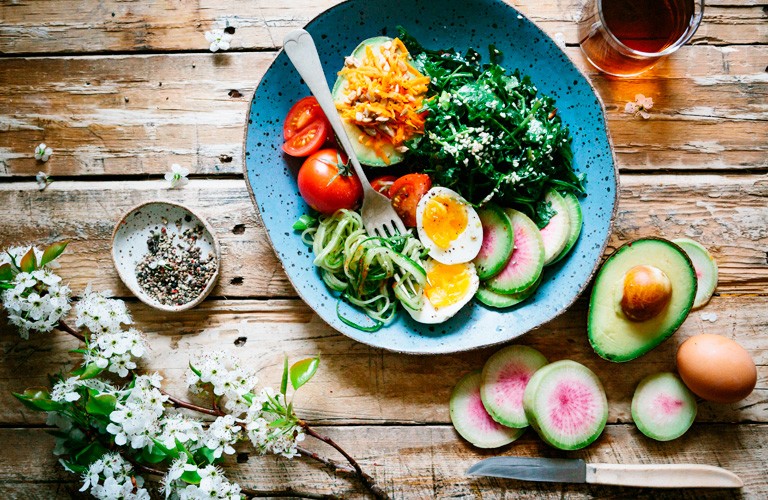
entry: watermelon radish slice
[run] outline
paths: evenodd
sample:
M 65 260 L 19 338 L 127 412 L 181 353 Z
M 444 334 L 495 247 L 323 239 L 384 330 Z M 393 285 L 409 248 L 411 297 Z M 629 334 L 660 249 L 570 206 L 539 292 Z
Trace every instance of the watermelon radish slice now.
M 491 291 L 502 294 L 514 294 L 527 289 L 538 279 L 542 272 L 544 261 L 544 245 L 541 233 L 533 221 L 524 214 L 514 209 L 506 209 L 505 212 L 511 221 L 514 232 L 514 249 L 510 258 L 500 273 L 486 282 L 486 287 Z
M 488 205 L 476 211 L 481 221 L 483 233 L 482 245 L 478 254 L 474 261 L 478 277 L 483 281 L 496 275 L 502 270 L 509 259 L 514 248 L 514 234 L 511 221 L 501 208 L 493 205 Z
M 530 347 L 519 345 L 512 345 L 500 350 L 490 357 L 485 364 L 482 371 L 482 383 L 480 389 L 481 398 L 485 408 L 494 420 L 506 426 L 516 428 L 523 428 L 529 425 L 523 406 L 523 396 L 527 383 L 536 371 L 548 363 L 547 359 L 538 351 Z
M 583 224 L 583 215 L 580 203 L 577 197 L 572 193 L 567 193 L 562 196 L 567 208 L 570 221 L 570 228 L 566 244 L 562 252 L 556 257 L 552 263 L 553 264 L 561 260 L 572 250 L 580 235 Z
M 685 238 L 673 240 L 673 242 L 682 248 L 688 256 L 693 264 L 697 280 L 697 290 L 692 308 L 697 309 L 707 304 L 715 290 L 718 280 L 718 268 L 715 260 L 704 246 L 693 240 Z
M 544 366 L 535 373 L 526 387 L 523 400 L 525 414 L 529 422 L 543 440 L 552 446 L 564 450 L 574 450 L 582 448 L 594 442 L 601 434 L 607 421 L 608 412 L 606 395 L 600 381 L 594 373 L 585 366 L 571 360 L 563 360 Z
M 479 301 L 487 306 L 495 308 L 507 308 L 517 305 L 531 297 L 535 292 L 541 282 L 541 275 L 536 282 L 528 288 L 520 292 L 506 295 L 497 293 L 490 290 L 482 282 L 475 296 Z
M 545 195 L 544 200 L 550 204 L 552 209 L 557 213 L 551 218 L 546 226 L 540 230 L 544 244 L 544 266 L 549 265 L 553 263 L 565 248 L 569 238 L 571 224 L 568 207 L 562 196 L 558 192 L 553 189 L 549 189 Z
M 516 440 L 523 433 L 525 429 L 514 429 L 503 426 L 492 419 L 485 409 L 480 396 L 480 388 L 482 377 L 480 371 L 475 371 L 466 375 L 456 384 L 451 395 L 449 407 L 451 420 L 457 432 L 465 439 L 475 446 L 481 448 L 493 448 L 503 446 Z
M 651 375 L 643 379 L 638 386 L 634 394 L 631 406 L 632 417 L 639 430 L 646 436 L 659 441 L 667 441 L 675 439 L 683 435 L 691 426 L 697 413 L 697 405 L 695 397 L 678 376 L 669 372 L 664 372 Z

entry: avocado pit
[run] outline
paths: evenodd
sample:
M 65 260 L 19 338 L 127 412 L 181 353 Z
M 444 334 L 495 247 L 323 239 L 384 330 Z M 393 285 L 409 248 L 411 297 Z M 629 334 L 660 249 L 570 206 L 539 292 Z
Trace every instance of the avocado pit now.
M 672 295 L 672 284 L 667 274 L 657 267 L 649 265 L 639 265 L 632 268 L 623 276 L 623 291 L 620 304 L 623 312 L 630 320 L 638 322 L 651 319 L 659 315 L 669 303 Z

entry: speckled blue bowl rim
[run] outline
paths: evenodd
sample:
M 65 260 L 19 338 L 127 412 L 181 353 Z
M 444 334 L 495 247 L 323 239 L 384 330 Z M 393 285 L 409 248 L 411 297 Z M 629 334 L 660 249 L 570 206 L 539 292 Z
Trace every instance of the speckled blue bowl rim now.
M 577 287 L 562 304 L 541 310 L 542 290 L 551 289 L 557 295 L 558 273 L 572 265 L 576 255 L 584 249 L 584 230 L 569 256 L 546 270 L 542 284 L 534 295 L 520 306 L 504 310 L 488 308 L 475 301 L 446 323 L 438 325 L 443 331 L 435 333 L 436 325 L 422 325 L 413 321 L 402 310 L 395 322 L 374 333 L 364 332 L 349 326 L 337 318 L 336 297 L 323 283 L 316 268 L 311 265 L 311 248 L 305 248 L 305 255 L 311 267 L 302 272 L 293 271 L 297 258 L 281 252 L 277 247 L 287 236 L 300 242 L 299 234 L 291 230 L 292 221 L 274 226 L 271 218 L 264 218 L 264 206 L 260 207 L 254 187 L 258 174 L 256 170 L 258 158 L 249 153 L 249 140 L 253 141 L 251 130 L 258 132 L 258 125 L 251 121 L 259 92 L 272 71 L 281 65 L 290 65 L 284 52 L 280 51 L 263 76 L 255 91 L 247 113 L 244 133 L 243 170 L 249 194 L 272 247 L 289 280 L 301 299 L 332 327 L 348 337 L 370 346 L 404 354 L 443 354 L 461 352 L 506 343 L 543 326 L 568 310 L 587 288 L 600 265 L 611 235 L 617 210 L 620 185 L 616 158 L 602 100 L 588 78 L 568 57 L 547 34 L 513 7 L 499 0 L 476 0 L 467 3 L 466 8 L 501 7 L 508 9 L 506 20 L 516 18 L 523 29 L 531 29 L 544 43 L 546 49 L 557 52 L 565 69 L 575 75 L 574 86 L 586 85 L 599 113 L 592 119 L 597 121 L 608 155 L 609 169 L 599 172 L 609 184 L 607 198 L 604 194 L 597 201 L 603 209 L 610 205 L 608 212 L 601 210 L 603 218 L 607 215 L 607 225 L 598 229 L 605 235 L 600 242 L 589 249 L 589 269 Z M 347 0 L 319 14 L 304 27 L 315 37 L 322 60 L 322 45 L 327 37 L 315 32 L 324 20 L 356 5 L 363 9 L 383 0 Z M 511 324 L 536 312 L 540 318 L 520 328 L 510 328 L 500 324 L 504 320 Z M 496 319 L 492 334 L 476 334 L 477 330 L 490 326 L 479 322 L 490 318 Z M 582 203 L 596 197 L 589 186 L 597 172 L 587 172 L 587 196 Z M 363 323 L 365 318 L 344 304 L 342 312 Z M 505 59 L 501 63 L 509 72 L 518 66 L 525 75 L 532 72 L 523 65 L 515 66 Z M 560 116 L 571 130 L 575 145 L 577 134 L 561 109 Z M 300 96 L 309 95 L 309 91 L 295 74 L 301 89 Z M 353 49 L 357 42 L 350 46 L 347 53 L 339 53 L 335 66 Z M 471 47 L 479 51 L 487 62 L 487 53 L 477 43 Z M 437 48 L 431 41 L 416 36 L 426 47 Z M 285 174 L 296 173 L 298 167 L 283 166 Z M 381 34 L 379 30 L 369 32 L 358 40 Z M 295 100 L 288 100 L 286 108 L 279 111 L 284 115 Z M 270 130 L 282 131 L 280 119 Z M 339 69 L 329 69 L 324 61 L 326 76 Z M 414 0 L 413 4 L 430 4 L 425 0 Z M 294 179 L 293 194 L 300 200 Z M 314 281 L 318 288 L 309 288 L 308 281 Z M 397 22 L 410 30 L 405 19 Z M 471 46 L 457 46 L 462 52 Z M 248 166 L 252 161 L 255 169 L 251 172 Z M 574 165 L 578 150 L 574 146 Z M 268 199 L 273 193 L 263 192 Z M 584 221 L 586 227 L 587 215 L 585 208 Z M 537 87 L 542 84 L 532 78 Z M 554 96 L 558 104 L 562 98 Z M 468 331 L 475 331 L 469 338 Z

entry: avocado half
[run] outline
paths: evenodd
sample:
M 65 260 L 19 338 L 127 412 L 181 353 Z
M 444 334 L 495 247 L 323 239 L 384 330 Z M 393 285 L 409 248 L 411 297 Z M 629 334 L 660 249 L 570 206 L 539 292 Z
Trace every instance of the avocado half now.
M 363 145 L 358 139 L 360 135 L 365 133 L 361 128 L 356 125 L 342 119 L 342 123 L 351 143 L 357 157 L 361 164 L 376 167 L 383 167 L 392 165 L 400 162 L 404 159 L 404 154 L 397 151 L 391 144 L 385 144 L 382 149 L 389 159 L 389 163 L 386 162 L 377 155 L 374 149 Z M 352 56 L 358 59 L 362 59 L 365 55 L 365 50 L 368 45 L 375 50 L 393 38 L 383 36 L 379 36 L 364 40 L 352 51 Z M 332 89 L 332 95 L 335 102 L 340 102 L 348 92 L 346 83 L 348 79 L 339 75 Z
M 596 278 L 590 300 L 588 319 L 588 335 L 590 343 L 597 354 L 606 360 L 620 362 L 632 360 L 648 352 L 673 334 L 683 322 L 692 308 L 697 288 L 697 280 L 692 262 L 679 246 L 667 240 L 659 238 L 644 238 L 625 244 L 617 250 L 605 261 Z M 672 285 L 671 296 L 665 308 L 658 315 L 643 321 L 631 320 L 624 312 L 621 306 L 624 278 L 627 272 L 637 266 L 654 266 L 665 273 Z

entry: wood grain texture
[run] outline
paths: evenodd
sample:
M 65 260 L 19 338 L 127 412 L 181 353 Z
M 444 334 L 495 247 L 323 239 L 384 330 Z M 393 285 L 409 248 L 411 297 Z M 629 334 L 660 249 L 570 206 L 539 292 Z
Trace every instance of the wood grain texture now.
M 287 5 L 261 0 L 236 4 L 206 0 L 189 4 L 166 0 L 132 1 L 106 0 L 96 4 L 74 0 L 58 0 L 53 2 L 3 2 L 0 6 L 0 53 L 78 53 L 133 52 L 181 50 L 206 51 L 209 46 L 202 34 L 207 30 L 231 26 L 236 28 L 232 50 L 259 50 L 279 48 L 284 35 L 291 30 L 304 26 L 317 15 L 341 1 L 337 0 L 294 0 Z M 707 3 L 704 20 L 691 43 L 724 44 L 765 44 L 768 37 L 768 27 L 765 22 L 766 15 L 758 0 L 722 0 Z M 576 23 L 582 3 L 578 0 L 517 0 L 508 2 L 550 34 L 563 33 L 569 43 L 577 43 Z
M 268 53 L 180 54 L 0 59 L 0 85 L 4 93 L 0 105 L 0 177 L 34 176 L 40 169 L 53 176 L 96 175 L 146 176 L 164 174 L 174 162 L 188 166 L 194 175 L 241 174 L 243 166 L 243 136 L 246 114 L 254 89 L 276 54 Z M 659 169 L 768 170 L 768 142 L 758 139 L 768 137 L 768 75 L 765 71 L 768 46 L 719 47 L 687 46 L 641 78 L 619 80 L 600 75 L 586 63 L 578 48 L 567 48 L 568 55 L 588 74 L 603 99 L 620 169 L 625 171 Z M 624 105 L 638 93 L 655 98 L 651 119 L 645 121 L 624 113 Z M 34 160 L 33 150 L 41 141 L 54 148 L 54 155 L 45 165 Z
M 576 452 L 559 452 L 547 447 L 529 431 L 516 442 L 500 450 L 480 451 L 462 442 L 450 426 L 429 426 L 381 427 L 372 426 L 332 427 L 320 428 L 351 453 L 372 476 L 395 498 L 435 498 L 546 499 L 571 498 L 716 499 L 731 498 L 760 499 L 768 496 L 768 478 L 763 467 L 768 458 L 768 433 L 763 425 L 696 425 L 680 439 L 665 443 L 654 442 L 644 437 L 631 426 L 623 425 L 608 426 L 600 439 L 592 446 Z M 743 490 L 662 490 L 551 483 L 537 483 L 491 478 L 477 478 L 465 476 L 466 469 L 478 460 L 497 454 L 524 456 L 579 458 L 596 463 L 690 463 L 722 466 L 739 475 L 745 483 Z M 0 439 L 11 452 L 13 461 L 0 461 L 0 494 L 5 498 L 46 498 L 39 493 L 53 491 L 58 495 L 77 494 L 78 478 L 63 471 L 51 453 L 54 439 L 39 429 L 0 429 Z M 334 494 L 347 498 L 365 498 L 357 484 L 345 476 L 332 473 L 312 462 L 299 458 L 289 462 L 283 459 L 241 454 L 236 465 L 233 457 L 228 457 L 225 466 L 227 476 L 241 485 L 257 489 L 292 489 Z M 308 440 L 307 447 L 326 455 L 327 448 Z
M 191 355 L 216 349 L 230 351 L 257 371 L 261 384 L 274 387 L 278 385 L 284 354 L 294 361 L 320 353 L 322 361 L 318 375 L 296 396 L 299 415 L 314 422 L 345 425 L 352 423 L 449 423 L 447 402 L 453 386 L 463 374 L 479 368 L 498 347 L 444 356 L 406 356 L 368 347 L 336 333 L 299 300 L 248 301 L 207 301 L 200 307 L 182 314 L 161 313 L 138 303 L 129 304 L 138 328 L 145 332 L 151 347 L 144 370 L 157 371 L 165 377 L 164 387 L 176 396 L 188 398 L 185 377 Z M 703 310 L 692 313 L 674 337 L 646 355 L 629 363 L 618 364 L 599 359 L 589 345 L 586 333 L 587 300 L 583 299 L 561 317 L 520 338 L 519 342 L 540 350 L 549 360 L 572 359 L 590 367 L 604 383 L 609 402 L 609 421 L 613 423 L 631 423 L 630 404 L 636 386 L 643 377 L 659 371 L 674 371 L 676 347 L 690 336 L 701 333 L 717 333 L 733 338 L 748 350 L 758 367 L 758 388 L 744 401 L 729 405 L 701 403 L 697 418 L 698 422 L 768 422 L 768 348 L 764 341 L 764 333 L 768 328 L 768 317 L 763 313 L 768 305 L 768 297 L 715 297 Z M 55 332 L 26 342 L 7 329 L 0 337 L 0 344 L 5 356 L 0 372 L 6 391 L 0 391 L 0 422 L 19 424 L 41 424 L 44 416 L 23 408 L 7 391 L 20 392 L 31 386 L 47 385 L 47 373 L 72 370 L 79 357 L 69 353 L 78 343 L 66 334 Z M 710 323 L 702 313 L 716 314 L 717 320 Z
M 221 241 L 223 258 L 219 283 L 212 293 L 214 297 L 292 297 L 297 296 L 279 265 L 242 180 L 201 180 L 192 180 L 184 189 L 168 190 L 165 181 L 99 182 L 55 182 L 40 193 L 33 182 L 0 184 L 0 206 L 13 208 L 0 212 L 0 248 L 23 242 L 45 243 L 69 238 L 73 242 L 61 259 L 64 267 L 61 272 L 77 294 L 90 282 L 99 288 L 114 290 L 118 296 L 131 296 L 118 279 L 111 260 L 110 241 L 113 225 L 132 207 L 147 200 L 162 199 L 187 204 L 209 220 Z M 694 238 L 710 249 L 720 268 L 720 291 L 724 293 L 765 293 L 768 282 L 768 225 L 768 175 L 624 175 L 616 222 L 609 249 L 643 236 L 682 237 Z

